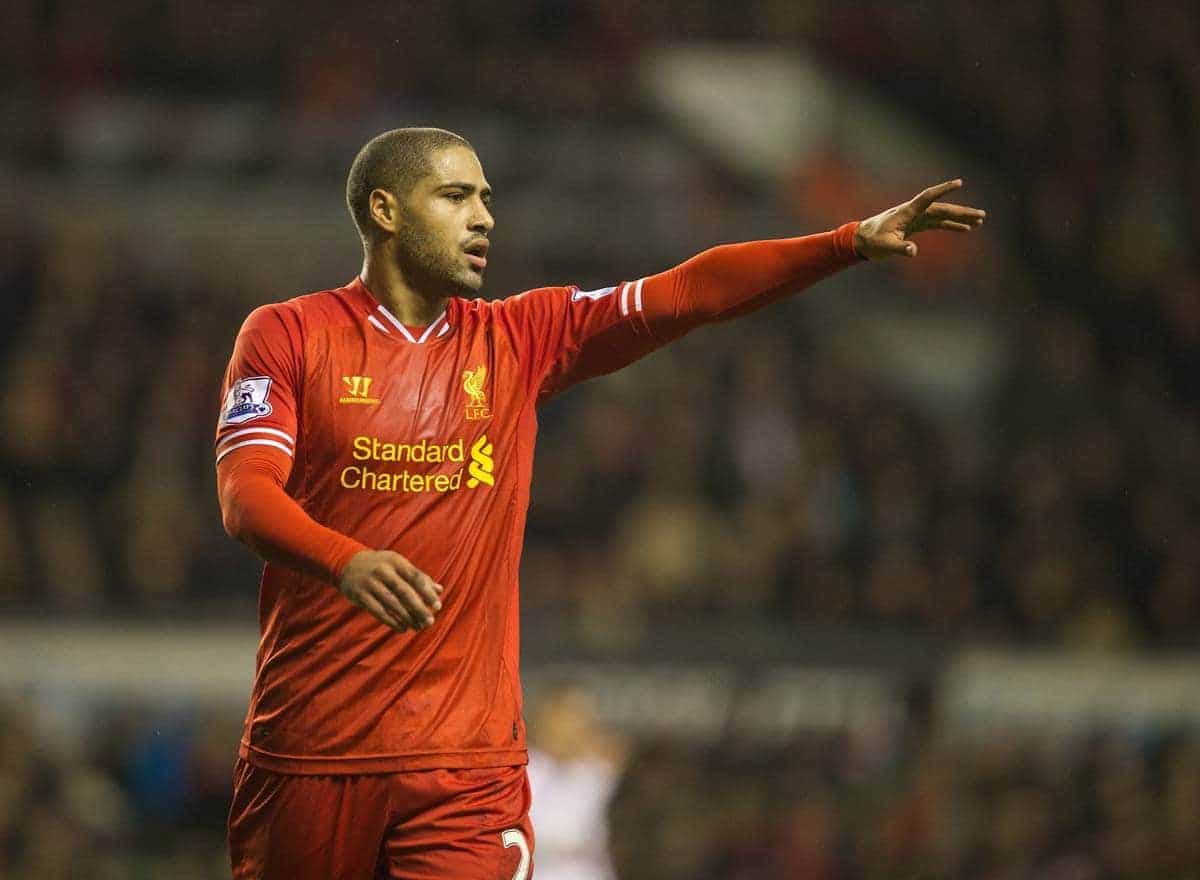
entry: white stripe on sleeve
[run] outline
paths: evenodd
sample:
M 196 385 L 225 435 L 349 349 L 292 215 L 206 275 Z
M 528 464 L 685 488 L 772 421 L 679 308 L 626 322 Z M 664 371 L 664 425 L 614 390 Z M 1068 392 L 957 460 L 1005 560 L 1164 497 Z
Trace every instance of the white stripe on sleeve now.
M 242 436 L 259 433 L 278 437 L 284 439 L 289 444 L 294 447 L 295 441 L 293 437 L 285 432 L 276 429 L 264 427 L 253 427 L 235 431 L 226 435 L 220 440 L 218 445 L 224 445 L 229 441 L 237 437 Z
M 225 446 L 217 452 L 216 458 L 216 462 L 219 463 L 221 459 L 234 450 L 244 447 L 254 445 L 261 445 L 270 446 L 279 449 L 284 452 L 290 457 L 295 457 L 291 448 L 273 440 L 265 439 L 252 439 Z
M 628 316 L 628 303 L 629 285 L 625 283 L 622 287 L 620 301 L 620 311 L 622 316 Z
M 637 281 L 635 288 L 635 308 L 639 313 L 643 311 L 642 298 L 642 286 L 645 279 L 643 278 Z

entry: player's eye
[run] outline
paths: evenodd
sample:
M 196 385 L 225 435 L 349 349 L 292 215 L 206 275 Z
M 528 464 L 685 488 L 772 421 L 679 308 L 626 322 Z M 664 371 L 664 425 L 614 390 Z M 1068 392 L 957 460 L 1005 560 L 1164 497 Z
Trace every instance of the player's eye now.
M 466 197 L 464 193 L 460 192 L 451 192 L 446 195 L 449 199 L 457 203 L 464 202 Z

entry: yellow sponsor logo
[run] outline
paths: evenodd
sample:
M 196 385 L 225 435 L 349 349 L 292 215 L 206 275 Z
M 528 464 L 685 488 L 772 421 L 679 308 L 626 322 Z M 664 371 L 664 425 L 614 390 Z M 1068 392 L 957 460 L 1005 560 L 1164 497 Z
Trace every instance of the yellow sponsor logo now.
M 494 462 L 492 455 L 494 448 L 484 434 L 471 446 L 471 455 L 472 461 L 468 467 L 469 477 L 467 484 L 469 488 L 475 488 L 482 483 L 494 487 Z
M 370 396 L 372 378 L 368 376 L 342 376 L 342 380 L 346 388 L 346 395 L 338 399 L 339 404 L 362 404 L 373 405 L 381 403 L 380 398 Z
M 487 374 L 486 365 L 481 364 L 474 370 L 468 370 L 463 372 L 463 389 L 470 398 L 470 403 L 465 406 L 465 419 L 470 420 L 479 420 L 491 417 L 492 413 L 488 404 L 485 389 L 485 382 Z
M 495 486 L 494 446 L 484 434 L 470 446 L 468 462 L 465 440 L 461 438 L 442 444 L 423 440 L 413 443 L 388 442 L 376 437 L 361 435 L 354 438 L 351 445 L 351 457 L 362 464 L 353 464 L 342 469 L 338 480 L 343 488 L 367 491 L 417 493 L 424 492 L 448 492 L 460 490 L 464 481 L 464 470 L 467 474 L 466 485 L 472 490 L 482 485 Z M 452 472 L 422 473 L 407 469 L 401 471 L 373 470 L 367 463 L 394 462 L 408 464 L 459 464 L 458 468 Z

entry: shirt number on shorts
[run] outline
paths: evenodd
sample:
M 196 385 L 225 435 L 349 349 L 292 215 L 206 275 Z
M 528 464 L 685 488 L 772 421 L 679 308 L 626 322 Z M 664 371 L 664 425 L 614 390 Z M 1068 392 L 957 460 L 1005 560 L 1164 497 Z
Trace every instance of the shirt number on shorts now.
M 512 876 L 512 880 L 527 880 L 531 858 L 528 843 L 523 833 L 518 829 L 509 829 L 502 832 L 501 836 L 503 844 L 506 849 L 515 846 L 519 849 L 521 858 L 517 868 Z

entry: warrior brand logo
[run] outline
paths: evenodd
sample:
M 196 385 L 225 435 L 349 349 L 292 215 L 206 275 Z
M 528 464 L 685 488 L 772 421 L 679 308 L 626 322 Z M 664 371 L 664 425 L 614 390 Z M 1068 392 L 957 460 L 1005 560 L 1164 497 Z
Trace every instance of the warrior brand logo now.
M 272 407 L 267 401 L 272 381 L 269 377 L 254 377 L 238 380 L 228 392 L 223 409 L 222 423 L 227 425 L 243 423 L 269 415 L 272 411 Z
M 490 418 L 492 414 L 488 404 L 485 389 L 485 382 L 487 374 L 486 366 L 481 364 L 474 370 L 468 370 L 463 372 L 463 388 L 472 400 L 465 408 L 465 419 L 470 420 L 478 420 Z
M 347 395 L 338 399 L 339 404 L 359 404 L 376 405 L 381 402 L 379 398 L 370 396 L 370 389 L 372 382 L 372 378 L 368 376 L 344 376 L 342 380 L 347 390 Z

